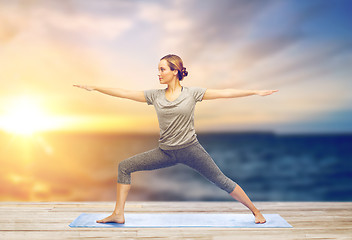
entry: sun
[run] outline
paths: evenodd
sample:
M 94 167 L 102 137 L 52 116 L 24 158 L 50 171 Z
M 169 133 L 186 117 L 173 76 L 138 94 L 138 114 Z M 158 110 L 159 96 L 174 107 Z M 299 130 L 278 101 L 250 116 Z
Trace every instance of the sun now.
M 18 97 L 7 103 L 5 107 L 5 112 L 0 118 L 0 128 L 5 131 L 10 133 L 28 136 L 41 131 L 52 129 L 56 127 L 56 123 L 49 115 L 45 113 L 39 101 L 34 98 L 28 97 Z

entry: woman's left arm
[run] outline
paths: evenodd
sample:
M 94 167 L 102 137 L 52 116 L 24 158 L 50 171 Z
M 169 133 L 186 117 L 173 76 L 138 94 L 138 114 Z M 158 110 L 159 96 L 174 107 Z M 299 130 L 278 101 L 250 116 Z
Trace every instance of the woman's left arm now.
M 207 89 L 203 97 L 203 100 L 209 100 L 221 98 L 233 98 L 249 96 L 253 95 L 266 96 L 278 91 L 279 90 L 249 90 L 231 89 Z

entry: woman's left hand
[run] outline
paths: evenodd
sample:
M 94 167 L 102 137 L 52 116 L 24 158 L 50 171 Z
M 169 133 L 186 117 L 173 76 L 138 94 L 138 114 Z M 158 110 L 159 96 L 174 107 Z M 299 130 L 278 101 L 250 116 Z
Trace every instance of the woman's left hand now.
M 259 90 L 258 92 L 257 90 L 257 95 L 264 96 L 270 95 L 275 92 L 277 92 L 280 90 Z

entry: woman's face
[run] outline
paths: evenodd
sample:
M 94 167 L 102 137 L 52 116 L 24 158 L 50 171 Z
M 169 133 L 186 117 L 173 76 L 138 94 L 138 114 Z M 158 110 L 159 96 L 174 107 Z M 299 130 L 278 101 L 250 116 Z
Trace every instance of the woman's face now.
M 166 84 L 168 83 L 172 80 L 177 76 L 177 70 L 172 71 L 168 65 L 167 61 L 164 59 L 160 61 L 158 67 L 159 75 L 158 73 L 160 83 L 162 84 Z

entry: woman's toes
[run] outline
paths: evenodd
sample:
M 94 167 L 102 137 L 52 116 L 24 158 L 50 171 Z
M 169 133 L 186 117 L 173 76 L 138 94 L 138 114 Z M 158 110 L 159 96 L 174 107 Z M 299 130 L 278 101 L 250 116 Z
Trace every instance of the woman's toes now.
M 125 221 L 124 216 L 120 216 L 113 214 L 103 219 L 95 221 L 98 223 L 110 223 L 108 222 L 123 223 L 121 224 L 125 223 Z
M 263 215 L 259 212 L 260 213 L 256 213 L 255 216 L 255 223 L 258 224 L 262 224 L 266 222 L 266 220 Z
M 266 222 L 266 220 L 259 220 L 256 222 L 262 224 Z

